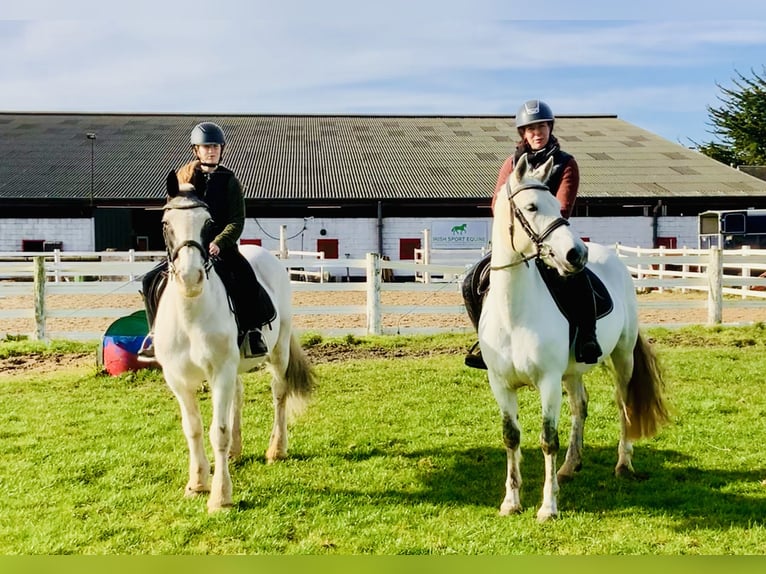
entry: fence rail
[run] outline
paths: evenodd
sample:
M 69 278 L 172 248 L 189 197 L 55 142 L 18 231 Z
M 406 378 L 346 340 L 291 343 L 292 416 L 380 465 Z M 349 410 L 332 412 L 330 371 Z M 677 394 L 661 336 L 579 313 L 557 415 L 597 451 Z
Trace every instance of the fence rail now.
M 164 252 L 56 252 L 34 253 L 0 252 L 0 319 L 34 319 L 33 338 L 99 339 L 101 332 L 46 332 L 46 320 L 59 317 L 76 318 L 100 317 L 117 318 L 134 311 L 135 307 L 119 307 L 76 309 L 47 309 L 46 301 L 53 295 L 136 295 L 139 288 L 138 279 L 165 256 Z M 465 263 L 427 265 L 417 261 L 390 261 L 370 253 L 364 259 L 327 260 L 319 258 L 293 257 L 289 254 L 282 261 L 287 271 L 303 267 L 303 278 L 315 278 L 314 282 L 292 281 L 293 291 L 360 292 L 365 293 L 365 304 L 311 305 L 293 308 L 296 315 L 363 315 L 367 319 L 365 328 L 337 329 L 320 329 L 330 334 L 339 332 L 379 334 L 392 332 L 382 324 L 382 314 L 464 314 L 464 305 L 383 305 L 381 294 L 386 291 L 429 292 L 444 292 L 445 288 L 459 290 L 459 284 L 466 269 Z M 615 251 L 631 272 L 637 290 L 699 291 L 707 293 L 707 301 L 652 302 L 651 307 L 673 309 L 706 306 L 708 324 L 721 324 L 723 307 L 766 308 L 766 254 L 766 250 L 742 249 L 738 250 L 660 249 L 632 248 L 616 244 Z M 394 270 L 411 277 L 441 275 L 450 279 L 445 283 L 403 282 L 384 281 Z M 397 327 L 395 331 L 402 334 L 462 330 L 458 327 Z M 10 308 L 4 301 L 7 297 L 32 295 L 33 303 L 30 308 Z M 363 269 L 365 281 L 350 281 L 347 269 Z M 332 275 L 336 281 L 326 281 Z

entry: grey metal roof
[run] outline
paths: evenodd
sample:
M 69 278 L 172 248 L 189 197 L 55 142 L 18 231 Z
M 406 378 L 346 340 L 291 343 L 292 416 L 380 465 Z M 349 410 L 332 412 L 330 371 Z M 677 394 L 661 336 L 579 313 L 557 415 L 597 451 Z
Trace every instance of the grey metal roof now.
M 517 139 L 512 117 L 261 115 L 196 115 L 33 113 L 0 113 L 0 199 L 88 199 L 91 191 L 91 143 L 85 133 L 94 132 L 93 190 L 96 200 L 138 201 L 164 198 L 164 175 L 189 159 L 188 136 L 194 124 L 207 119 L 221 124 L 229 143 L 223 161 L 237 173 L 245 188 L 246 198 L 258 200 L 441 199 L 484 199 L 491 195 L 500 165 L 513 150 Z M 564 149 L 576 156 L 581 169 L 581 197 L 599 198 L 733 196 L 766 196 L 766 182 L 611 116 L 558 116 L 555 131 Z

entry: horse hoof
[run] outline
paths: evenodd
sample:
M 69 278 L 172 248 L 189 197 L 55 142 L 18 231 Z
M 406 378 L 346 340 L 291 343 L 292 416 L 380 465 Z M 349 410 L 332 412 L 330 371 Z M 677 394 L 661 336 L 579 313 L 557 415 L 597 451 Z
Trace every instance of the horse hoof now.
M 634 476 L 634 472 L 632 468 L 626 465 L 618 465 L 615 469 L 615 476 L 619 478 L 623 478 L 632 479 Z
M 552 513 L 539 511 L 537 515 L 537 520 L 540 524 L 548 521 L 553 520 L 558 518 L 558 514 L 555 512 Z
M 233 506 L 230 502 L 229 504 L 214 505 L 208 504 L 208 514 L 215 514 L 221 512 L 227 512 L 231 510 Z
M 557 482 L 560 484 L 569 482 L 575 479 L 575 474 L 573 473 L 568 473 L 570 472 L 564 473 L 560 472 L 558 473 L 557 474 Z
M 287 459 L 287 454 L 283 452 L 273 451 L 269 450 L 266 454 L 266 460 L 267 464 L 273 464 L 277 462 L 282 461 Z
M 190 486 L 186 486 L 184 496 L 187 498 L 193 498 L 205 494 L 209 493 L 209 488 L 202 486 L 196 486 L 192 487 Z
M 522 507 L 519 505 L 501 505 L 499 512 L 499 516 L 508 516 L 516 514 L 520 514 L 522 511 Z

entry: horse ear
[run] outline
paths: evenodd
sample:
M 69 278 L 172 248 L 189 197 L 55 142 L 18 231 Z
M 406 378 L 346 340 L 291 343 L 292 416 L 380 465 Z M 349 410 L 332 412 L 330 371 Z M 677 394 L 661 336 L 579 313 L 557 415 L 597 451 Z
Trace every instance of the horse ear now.
M 519 158 L 514 167 L 512 174 L 518 183 L 523 179 L 527 171 L 529 166 L 527 158 L 527 154 L 525 153 Z
M 552 156 L 545 163 L 542 167 L 542 176 L 539 178 L 542 183 L 546 183 L 552 173 L 554 161 Z
M 172 198 L 173 198 L 179 195 L 179 185 L 177 176 L 175 171 L 171 169 L 167 176 L 166 181 L 166 185 L 167 195 Z

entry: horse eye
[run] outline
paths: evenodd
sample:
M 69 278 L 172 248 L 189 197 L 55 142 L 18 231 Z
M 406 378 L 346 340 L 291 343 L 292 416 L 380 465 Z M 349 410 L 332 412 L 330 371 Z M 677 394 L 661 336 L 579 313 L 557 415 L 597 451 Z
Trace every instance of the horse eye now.
M 536 204 L 532 203 L 527 205 L 526 210 L 529 212 L 536 212 L 538 211 L 538 207 Z

